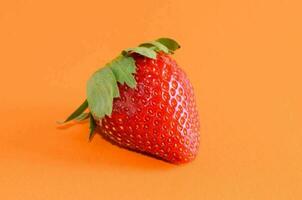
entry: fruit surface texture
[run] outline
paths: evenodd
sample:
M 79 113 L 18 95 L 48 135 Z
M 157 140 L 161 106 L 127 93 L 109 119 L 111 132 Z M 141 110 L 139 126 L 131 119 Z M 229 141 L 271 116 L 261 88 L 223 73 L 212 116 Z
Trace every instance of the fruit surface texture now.
M 122 147 L 145 153 L 173 163 L 184 163 L 193 160 L 198 152 L 199 142 L 199 122 L 193 88 L 185 73 L 168 54 L 158 53 L 156 59 L 152 59 L 136 54 L 132 55 L 135 60 L 136 68 L 135 78 L 137 83 L 135 90 L 125 85 L 119 84 L 120 98 L 114 98 L 112 114 L 102 119 L 96 119 L 98 128 L 103 136 Z

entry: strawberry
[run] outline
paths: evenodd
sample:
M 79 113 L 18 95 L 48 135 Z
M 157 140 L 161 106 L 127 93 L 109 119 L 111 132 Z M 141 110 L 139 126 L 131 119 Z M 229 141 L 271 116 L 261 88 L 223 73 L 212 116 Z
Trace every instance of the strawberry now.
M 81 120 L 90 119 L 90 140 L 97 129 L 106 139 L 122 147 L 150 155 L 172 163 L 184 163 L 193 160 L 197 154 L 199 143 L 199 122 L 193 89 L 191 84 L 186 75 L 169 54 L 170 54 L 180 47 L 176 41 L 166 38 L 162 38 L 155 41 L 144 43 L 137 47 L 124 50 L 121 55 L 108 64 L 93 75 L 88 82 L 87 87 L 87 100 L 70 116 L 64 122 L 72 120 Z M 84 112 L 88 107 L 90 112 Z

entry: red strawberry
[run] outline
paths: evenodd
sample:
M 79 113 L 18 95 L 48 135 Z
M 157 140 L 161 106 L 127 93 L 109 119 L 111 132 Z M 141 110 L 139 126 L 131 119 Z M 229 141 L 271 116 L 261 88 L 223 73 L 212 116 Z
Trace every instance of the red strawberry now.
M 105 85 L 102 93 L 112 94 L 107 99 L 111 100 L 109 111 L 105 111 L 104 105 L 100 101 L 106 102 L 106 98 L 102 98 L 104 94 L 94 95 L 99 92 L 100 83 L 104 83 L 113 80 L 95 74 L 88 83 L 88 103 L 86 100 L 75 115 L 67 120 L 68 121 L 76 117 L 81 120 L 90 116 L 91 128 L 92 134 L 96 125 L 103 136 L 120 146 L 150 155 L 174 163 L 184 163 L 193 160 L 196 156 L 199 144 L 199 123 L 194 94 L 192 86 L 184 72 L 179 68 L 177 63 L 167 54 L 175 50 L 180 46 L 173 40 L 164 38 L 154 42 L 146 43 L 137 48 L 128 49 L 124 54 L 129 59 L 133 59 L 135 67 L 135 71 L 125 70 L 123 73 L 118 71 L 128 65 L 119 60 L 108 64 L 116 79 L 119 83 L 110 90 Z M 92 114 L 82 113 L 88 106 Z M 133 80 L 130 80 L 131 76 L 121 77 L 128 72 L 132 75 Z M 156 53 L 151 56 L 149 49 Z M 113 68 L 118 64 L 120 68 Z M 135 77 L 133 74 L 136 71 Z

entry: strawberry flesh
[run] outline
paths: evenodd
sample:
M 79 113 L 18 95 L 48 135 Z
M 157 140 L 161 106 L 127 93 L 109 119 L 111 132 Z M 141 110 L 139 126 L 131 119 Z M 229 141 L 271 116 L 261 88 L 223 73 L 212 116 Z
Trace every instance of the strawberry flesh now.
M 196 156 L 199 145 L 199 122 L 193 88 L 186 75 L 178 66 L 176 62 L 168 55 L 163 53 L 158 53 L 157 58 L 152 59 L 136 54 L 132 55 L 135 60 L 137 67 L 135 77 L 137 84 L 136 89 L 132 89 L 125 85 L 119 84 L 120 98 L 114 98 L 112 115 L 96 121 L 101 134 L 111 141 L 122 147 L 150 155 L 172 163 L 185 163 L 193 160 Z

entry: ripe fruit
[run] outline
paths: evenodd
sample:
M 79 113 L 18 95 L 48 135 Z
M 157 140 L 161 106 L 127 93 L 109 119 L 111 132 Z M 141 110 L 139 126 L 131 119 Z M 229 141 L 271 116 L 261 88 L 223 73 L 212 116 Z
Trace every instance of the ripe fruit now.
M 178 66 L 176 62 L 168 54 L 180 47 L 174 40 L 163 38 L 156 41 L 142 44 L 140 47 L 128 49 L 120 56 L 94 74 L 88 82 L 87 93 L 88 98 L 66 121 L 73 119 L 82 120 L 90 117 L 91 133 L 91 137 L 96 127 L 104 137 L 116 144 L 122 147 L 140 152 L 174 163 L 184 163 L 193 160 L 197 154 L 199 143 L 199 123 L 194 94 L 192 86 L 185 74 Z M 91 113 L 83 113 L 88 106 Z

